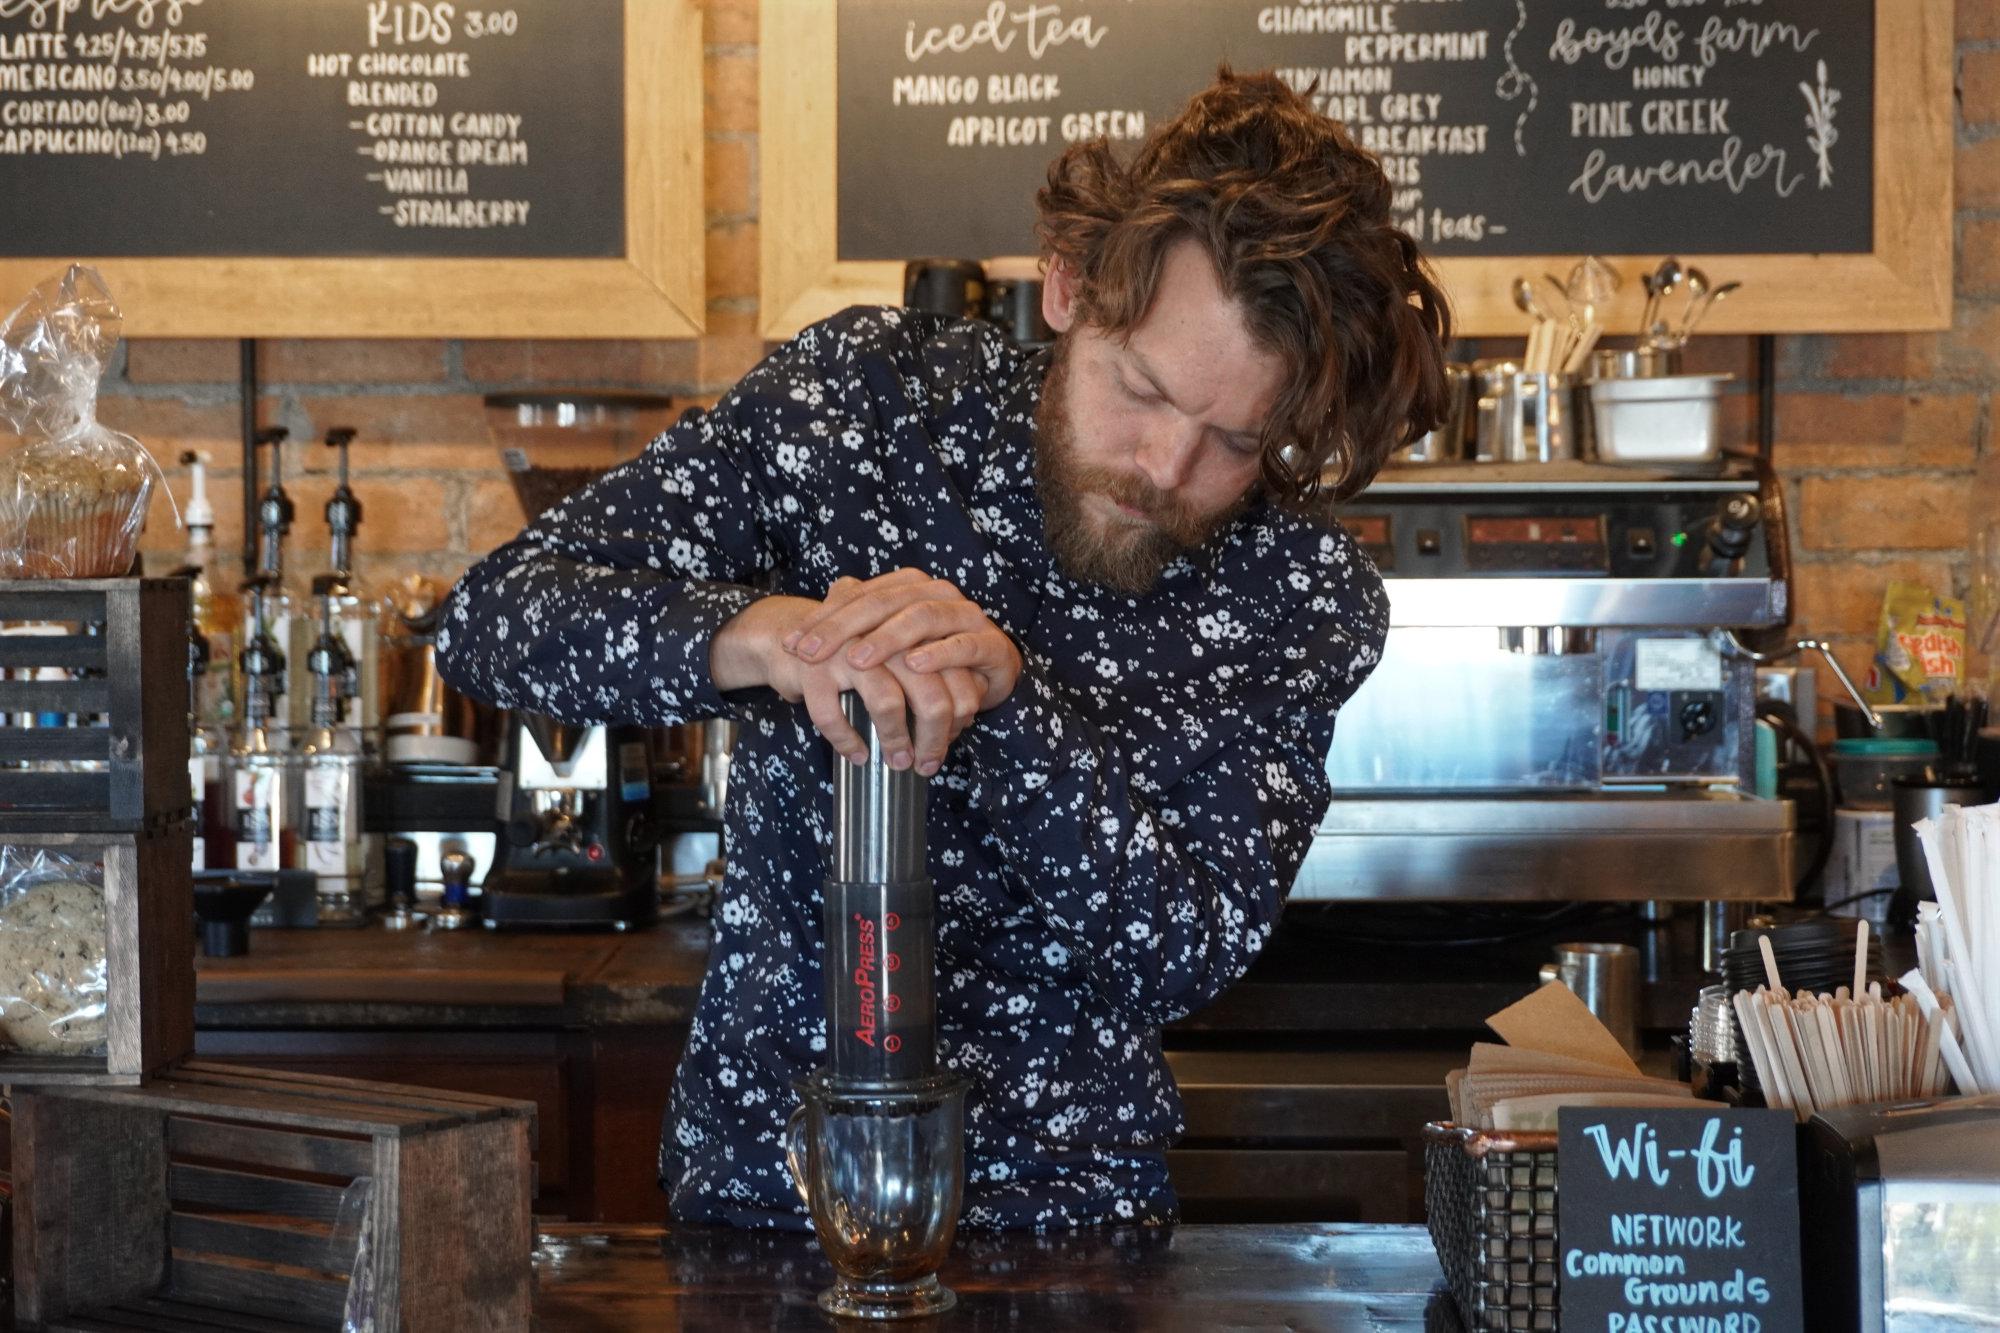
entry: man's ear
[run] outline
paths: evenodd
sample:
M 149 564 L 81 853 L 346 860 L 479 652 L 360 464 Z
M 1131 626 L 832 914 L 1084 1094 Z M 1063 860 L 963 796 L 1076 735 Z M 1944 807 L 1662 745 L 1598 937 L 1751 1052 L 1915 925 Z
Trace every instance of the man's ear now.
M 1058 334 L 1068 332 L 1075 319 L 1078 292 L 1075 276 L 1059 256 L 1052 256 L 1046 270 L 1042 292 L 1042 315 L 1051 329 Z

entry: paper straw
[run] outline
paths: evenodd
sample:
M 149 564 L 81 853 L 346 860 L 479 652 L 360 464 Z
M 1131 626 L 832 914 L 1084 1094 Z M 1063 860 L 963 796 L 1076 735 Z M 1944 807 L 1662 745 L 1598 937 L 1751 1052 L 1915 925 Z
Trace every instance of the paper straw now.
M 1983 1090 L 1974 1075 L 1945 1016 L 1936 995 L 1918 972 L 1913 970 L 1899 979 L 1906 990 L 1915 997 L 1928 1022 L 1935 1022 L 1940 1030 L 1939 1051 L 1961 1095 L 1980 1095 Z
M 1957 960 L 1971 960 L 1973 956 L 1966 935 L 1960 905 L 1960 889 L 1966 879 L 1947 870 L 1947 845 L 1954 851 L 1962 851 L 1961 813 L 1949 807 L 1943 816 L 1921 820 L 1912 826 L 1925 852 L 1940 907 L 1940 917 L 1944 926 L 1947 958 L 1941 970 L 1948 971 L 1950 985 L 1964 1015 L 1967 1042 L 1980 1059 L 1982 1075 L 2000 1072 L 1986 1068 L 1985 1053 L 1993 1049 L 1987 1037 L 1986 1014 L 1971 967 L 1959 970 L 1951 965 Z M 1961 1091 L 1972 1092 L 1961 1084 Z
M 1964 812 L 1982 832 L 1980 867 L 1984 874 L 1966 906 L 1973 916 L 1970 933 L 1977 942 L 1978 952 L 1966 960 L 1968 970 L 1979 979 L 1979 994 L 1985 1005 L 1985 1028 L 1989 1041 L 1986 1049 L 1988 1064 L 1980 1073 L 1987 1084 L 2000 1084 L 2000 984 L 1996 984 L 1994 970 L 2000 967 L 2000 855 L 1995 854 L 2000 831 L 1995 822 L 2000 813 L 1990 806 Z

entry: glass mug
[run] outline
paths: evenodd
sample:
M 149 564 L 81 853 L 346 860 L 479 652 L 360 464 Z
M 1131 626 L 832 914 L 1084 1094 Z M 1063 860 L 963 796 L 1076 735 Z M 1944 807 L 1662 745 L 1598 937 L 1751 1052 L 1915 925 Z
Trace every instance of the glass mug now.
M 794 1084 L 802 1100 L 788 1122 L 783 1141 L 790 1169 L 837 1279 L 817 1300 L 823 1310 L 838 1317 L 882 1320 L 932 1315 L 954 1307 L 957 1298 L 935 1276 L 951 1245 L 962 1200 L 964 1080 L 950 1073 L 871 1089 L 834 1086 L 818 1071 Z

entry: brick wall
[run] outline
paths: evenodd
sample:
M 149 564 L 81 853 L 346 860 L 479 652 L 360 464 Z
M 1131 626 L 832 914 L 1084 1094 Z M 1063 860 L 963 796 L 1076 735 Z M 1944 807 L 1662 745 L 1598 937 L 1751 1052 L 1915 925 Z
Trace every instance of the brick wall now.
M 316 559 L 325 543 L 319 512 L 331 483 L 328 451 L 314 443 L 334 424 L 360 431 L 355 458 L 366 517 L 360 549 L 364 574 L 384 576 L 420 569 L 449 575 L 514 532 L 522 520 L 487 437 L 480 395 L 507 388 L 586 385 L 665 392 L 684 400 L 709 401 L 752 364 L 763 349 L 755 335 L 758 190 L 756 0 L 712 0 L 705 15 L 708 336 L 682 342 L 428 341 L 262 343 L 263 421 L 287 425 L 306 446 L 297 453 L 300 554 Z M 1957 318 L 1952 330 L 1928 334 L 1780 339 L 1777 459 L 1791 498 L 1801 628 L 1834 639 L 1851 667 L 1865 663 L 1884 582 L 1901 577 L 1964 590 L 1974 515 L 1983 514 L 1992 393 L 2000 376 L 2000 0 L 1958 0 Z M 167 464 L 188 446 L 212 452 L 221 543 L 232 552 L 238 541 L 236 346 L 232 341 L 135 342 L 104 390 L 105 419 L 145 440 Z M 1718 337 L 1695 348 L 1696 364 L 1751 377 L 1751 341 Z M 148 549 L 171 551 L 181 540 L 157 509 Z M 1748 399 L 1736 400 L 1734 419 L 1748 435 Z

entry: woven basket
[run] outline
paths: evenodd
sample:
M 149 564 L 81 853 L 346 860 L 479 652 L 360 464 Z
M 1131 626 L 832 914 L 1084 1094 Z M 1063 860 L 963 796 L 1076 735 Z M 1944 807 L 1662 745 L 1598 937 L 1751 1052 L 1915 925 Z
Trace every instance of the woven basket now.
M 1558 1327 L 1557 1134 L 1471 1130 L 1444 1122 L 1425 1126 L 1425 1195 L 1429 1232 L 1466 1327 L 1479 1331 L 1553 1333 Z

